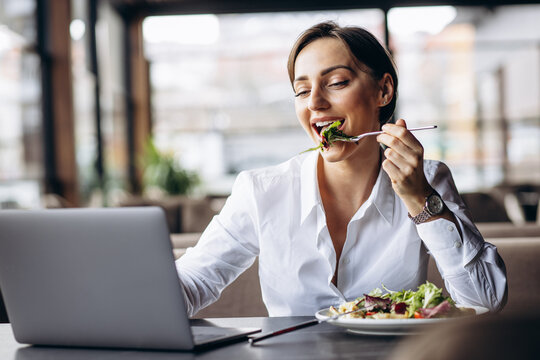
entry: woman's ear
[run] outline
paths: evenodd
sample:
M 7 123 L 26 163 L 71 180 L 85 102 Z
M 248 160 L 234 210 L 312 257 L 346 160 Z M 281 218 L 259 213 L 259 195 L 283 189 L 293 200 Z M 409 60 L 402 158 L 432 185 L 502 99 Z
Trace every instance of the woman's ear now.
M 379 81 L 380 95 L 380 102 L 378 106 L 383 107 L 387 105 L 392 101 L 394 94 L 394 82 L 392 77 L 389 73 L 385 73 Z

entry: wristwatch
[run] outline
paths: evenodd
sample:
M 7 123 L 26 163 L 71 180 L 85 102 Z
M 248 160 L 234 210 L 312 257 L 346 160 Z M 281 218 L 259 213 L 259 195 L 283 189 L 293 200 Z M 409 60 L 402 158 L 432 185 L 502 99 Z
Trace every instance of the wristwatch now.
M 438 215 L 442 213 L 444 209 L 444 203 L 442 199 L 438 193 L 434 190 L 428 197 L 427 195 L 425 203 L 423 210 L 417 215 L 413 217 L 409 214 L 408 215 L 411 220 L 417 225 L 425 222 L 432 217 Z

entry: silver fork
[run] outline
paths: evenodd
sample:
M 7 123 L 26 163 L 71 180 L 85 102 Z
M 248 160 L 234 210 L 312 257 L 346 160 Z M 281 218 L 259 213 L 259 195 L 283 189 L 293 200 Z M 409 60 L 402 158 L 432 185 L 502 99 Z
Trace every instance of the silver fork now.
M 362 134 L 359 135 L 354 137 L 348 138 L 339 138 L 335 139 L 335 141 L 356 142 L 368 136 L 377 135 L 382 133 L 385 131 L 376 131 L 374 132 L 370 132 Z M 415 131 L 433 129 L 437 128 L 437 125 L 432 125 L 428 126 L 408 129 L 410 131 Z

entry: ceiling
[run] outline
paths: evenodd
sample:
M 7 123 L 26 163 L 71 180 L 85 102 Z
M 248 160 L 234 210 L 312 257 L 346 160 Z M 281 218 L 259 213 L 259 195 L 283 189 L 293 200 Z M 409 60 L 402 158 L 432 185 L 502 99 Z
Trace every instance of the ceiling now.
M 313 0 L 108 0 L 117 10 L 127 18 L 136 17 L 143 17 L 151 15 L 207 13 L 237 13 L 252 12 L 317 10 L 375 8 L 389 9 L 393 7 L 404 6 L 445 5 L 466 6 L 484 6 L 491 7 L 503 5 L 540 3 L 539 1 L 483 0 L 485 1 L 469 0 L 427 1 L 415 0 Z

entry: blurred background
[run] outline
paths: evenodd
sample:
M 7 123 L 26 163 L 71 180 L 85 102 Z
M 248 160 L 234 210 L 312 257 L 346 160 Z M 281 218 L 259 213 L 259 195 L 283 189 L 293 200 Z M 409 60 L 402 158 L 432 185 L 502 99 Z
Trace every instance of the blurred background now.
M 323 20 L 335 20 L 341 25 L 359 25 L 369 30 L 392 52 L 399 70 L 400 86 L 396 117 L 404 117 L 410 126 L 437 125 L 439 130 L 417 133 L 425 148 L 426 157 L 446 162 L 454 174 L 456 185 L 479 223 L 540 224 L 540 25 L 540 5 L 530 1 L 335 1 L 231 0 L 0 0 L 0 208 L 37 208 L 159 205 L 166 209 L 171 232 L 199 232 L 220 209 L 239 171 L 280 163 L 313 145 L 300 127 L 295 116 L 293 94 L 286 71 L 287 54 L 297 36 L 308 27 Z

